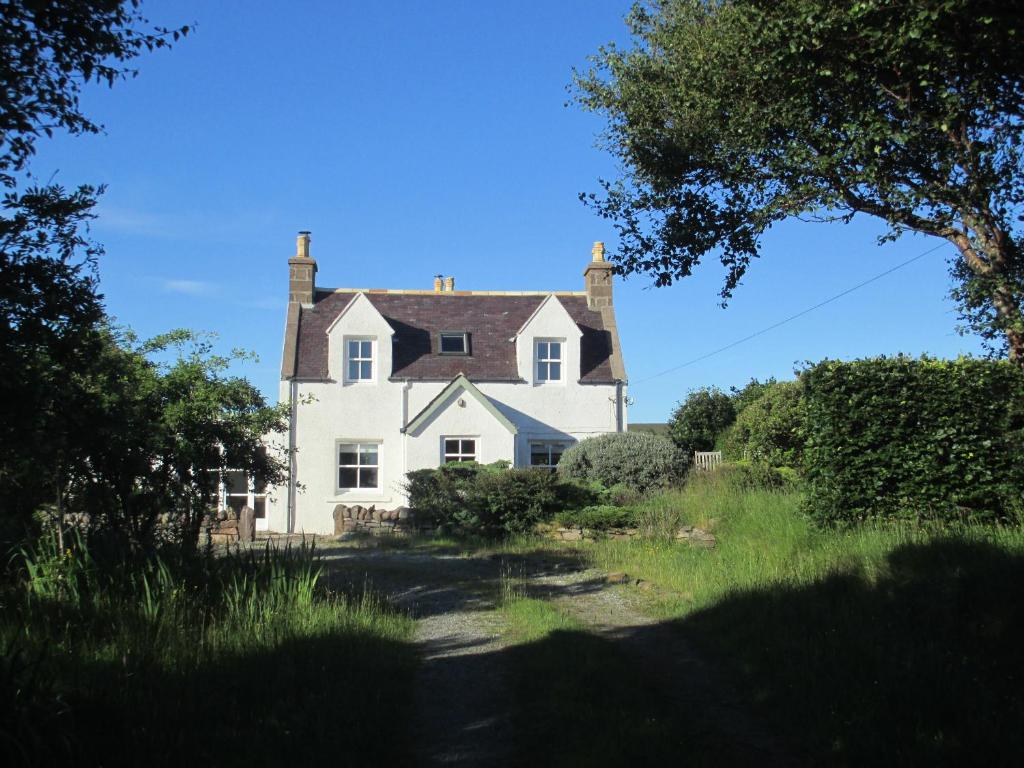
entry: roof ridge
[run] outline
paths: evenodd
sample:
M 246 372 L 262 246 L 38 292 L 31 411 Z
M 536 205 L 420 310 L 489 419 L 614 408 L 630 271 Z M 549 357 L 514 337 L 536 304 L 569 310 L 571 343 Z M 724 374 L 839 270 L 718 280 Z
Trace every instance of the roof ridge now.
M 561 296 L 586 296 L 586 291 L 520 291 L 462 290 L 437 292 L 431 289 L 386 289 L 364 288 L 325 288 L 317 287 L 316 294 L 338 294 L 355 293 L 401 295 L 460 296 L 546 296 L 550 295 Z

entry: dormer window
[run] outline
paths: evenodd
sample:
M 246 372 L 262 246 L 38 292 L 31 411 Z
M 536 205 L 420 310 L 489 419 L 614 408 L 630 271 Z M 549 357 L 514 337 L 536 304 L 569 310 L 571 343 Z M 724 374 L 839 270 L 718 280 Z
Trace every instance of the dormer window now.
M 564 345 L 561 340 L 544 339 L 535 341 L 536 356 L 536 376 L 538 382 L 558 382 L 562 380 L 562 357 Z
M 460 331 L 442 331 L 439 335 L 439 353 L 443 355 L 470 355 L 469 336 L 468 332 Z
M 372 339 L 360 339 L 348 338 L 346 342 L 346 379 L 351 382 L 369 382 L 373 380 L 373 353 L 374 343 Z

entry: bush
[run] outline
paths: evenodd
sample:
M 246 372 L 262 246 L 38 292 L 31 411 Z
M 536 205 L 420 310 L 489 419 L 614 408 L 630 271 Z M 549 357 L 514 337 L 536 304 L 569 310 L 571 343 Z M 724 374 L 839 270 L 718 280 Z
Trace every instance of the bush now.
M 729 458 L 767 464 L 771 466 L 790 467 L 799 466 L 802 460 L 804 445 L 804 419 L 803 387 L 800 381 L 772 382 L 760 387 L 761 394 L 757 399 L 745 406 L 723 439 L 724 452 Z
M 598 530 L 606 530 L 614 528 L 626 528 L 637 527 L 637 514 L 635 509 L 610 505 L 594 505 L 575 510 L 568 510 L 560 512 L 555 516 L 555 522 L 564 527 L 583 528 Z
M 668 436 L 689 460 L 695 451 L 709 451 L 714 448 L 718 435 L 735 421 L 736 415 L 732 399 L 716 387 L 705 387 L 690 392 L 685 401 L 677 405 L 670 418 L 668 426 Z
M 511 469 L 505 461 L 485 466 L 470 462 L 449 464 L 436 469 L 417 470 L 408 473 L 405 488 L 411 508 L 419 519 L 441 527 L 476 533 L 492 534 L 501 531 L 510 533 L 527 531 L 550 515 L 568 501 L 586 503 L 597 497 L 597 491 L 582 485 L 561 484 L 555 475 L 544 469 L 531 468 Z
M 623 485 L 641 493 L 681 481 L 686 468 L 688 460 L 670 440 L 650 434 L 624 432 L 606 434 L 581 441 L 563 454 L 558 465 L 558 474 L 564 478 L 599 482 L 606 487 Z
M 1008 362 L 965 358 L 952 361 L 898 357 L 845 362 L 823 361 L 802 373 L 805 390 L 807 443 L 804 456 L 808 513 L 822 524 L 878 518 L 906 518 L 919 520 L 996 522 L 1014 520 L 1024 501 L 1024 374 Z
M 796 490 L 800 484 L 799 476 L 796 470 L 790 467 L 774 467 L 765 463 L 742 460 L 724 462 L 711 473 L 737 490 L 768 490 L 784 492 Z

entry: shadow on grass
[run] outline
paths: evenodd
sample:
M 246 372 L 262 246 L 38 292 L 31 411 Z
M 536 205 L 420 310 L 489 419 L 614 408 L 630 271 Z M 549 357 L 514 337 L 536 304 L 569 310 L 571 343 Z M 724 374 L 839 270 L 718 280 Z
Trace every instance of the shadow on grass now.
M 327 765 L 337 763 L 362 766 L 409 764 L 412 750 L 402 725 L 409 719 L 409 695 L 416 657 L 410 645 L 366 635 L 333 633 L 282 642 L 266 651 L 228 657 L 182 672 L 114 660 L 106 664 L 93 663 L 78 672 L 78 686 L 66 696 L 71 715 L 65 723 L 70 755 L 60 763 L 87 766 L 179 766 Z M 30 756 L 25 764 L 52 765 L 45 751 Z
M 1021 590 L 1024 581 L 1024 559 L 992 545 L 948 540 L 924 545 L 906 545 L 890 553 L 885 572 L 873 582 L 858 572 L 838 574 L 804 588 L 758 590 L 735 595 L 677 624 L 696 638 L 699 646 L 726 668 L 745 694 L 790 743 L 806 750 L 812 763 L 847 765 L 919 765 L 1016 764 L 1024 748 L 1024 664 L 1020 659 L 1024 631 Z

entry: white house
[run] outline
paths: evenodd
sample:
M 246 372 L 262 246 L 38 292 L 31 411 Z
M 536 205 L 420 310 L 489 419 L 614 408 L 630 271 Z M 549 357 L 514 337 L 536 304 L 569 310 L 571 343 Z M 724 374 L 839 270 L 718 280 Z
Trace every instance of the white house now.
M 553 466 L 567 446 L 588 436 L 626 430 L 626 377 L 617 333 L 612 298 L 612 269 L 599 242 L 585 271 L 583 292 L 455 291 L 453 278 L 435 278 L 433 290 L 322 288 L 316 286 L 317 262 L 311 258 L 309 233 L 298 236 L 297 255 L 289 259 L 290 287 L 280 389 L 281 401 L 291 404 L 290 483 L 268 495 L 260 527 L 278 531 L 331 533 L 336 504 L 357 504 L 391 510 L 407 503 L 403 488 L 406 472 L 455 460 L 510 461 L 516 466 Z

